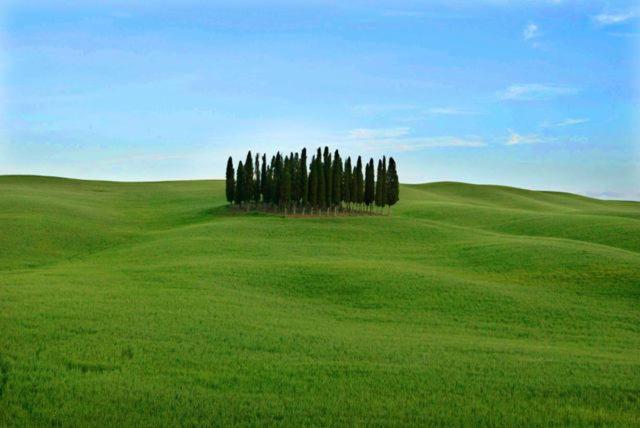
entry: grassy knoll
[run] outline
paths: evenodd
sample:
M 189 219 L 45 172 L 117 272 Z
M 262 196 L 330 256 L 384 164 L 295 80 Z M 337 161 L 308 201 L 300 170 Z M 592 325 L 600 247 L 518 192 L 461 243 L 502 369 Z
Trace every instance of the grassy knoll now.
M 401 200 L 390 217 L 285 218 L 263 214 L 232 214 L 225 208 L 223 181 L 119 183 L 22 176 L 0 176 L 0 426 L 63 425 L 342 424 L 549 425 L 640 425 L 640 203 L 601 201 L 567 194 L 452 183 L 401 186 Z

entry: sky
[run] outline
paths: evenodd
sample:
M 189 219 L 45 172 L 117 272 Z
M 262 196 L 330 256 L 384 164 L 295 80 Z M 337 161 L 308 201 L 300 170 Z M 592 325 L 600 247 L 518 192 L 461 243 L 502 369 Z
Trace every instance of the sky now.
M 112 1 L 0 0 L 0 174 L 33 174 L 130 181 L 205 178 L 223 178 L 227 156 L 242 160 L 247 150 L 271 154 L 327 145 L 347 156 L 395 157 L 401 182 L 461 181 L 571 192 L 605 198 L 640 200 L 640 4 L 636 1 L 527 0 L 259 1 Z

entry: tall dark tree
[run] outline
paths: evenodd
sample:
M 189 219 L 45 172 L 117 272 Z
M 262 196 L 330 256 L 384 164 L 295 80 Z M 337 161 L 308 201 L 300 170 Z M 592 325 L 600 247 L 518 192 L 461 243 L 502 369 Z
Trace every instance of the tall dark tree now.
M 274 205 L 279 205 L 281 201 L 281 197 L 282 181 L 284 167 L 283 164 L 283 159 L 280 153 L 281 152 L 277 152 L 275 159 L 274 174 L 274 192 L 272 196 L 272 200 Z
M 253 188 L 253 199 L 256 204 L 260 203 L 261 187 L 261 180 L 260 161 L 260 157 L 258 153 L 256 153 L 255 160 L 254 172 L 255 176 L 255 180 Z
M 275 174 L 276 156 L 271 157 L 270 165 L 267 172 L 267 178 L 268 182 L 267 189 L 268 197 L 265 197 L 265 201 L 271 206 L 276 205 L 276 183 Z
M 342 192 L 343 166 L 341 157 L 338 150 L 335 150 L 334 155 L 332 169 L 332 178 L 333 182 L 332 189 L 332 202 L 334 207 L 338 207 L 342 201 Z
M 237 168 L 236 173 L 237 174 L 236 179 L 236 188 L 234 194 L 236 204 L 241 205 L 244 201 L 244 197 L 245 185 L 244 178 L 245 170 L 242 161 L 240 161 Z
M 301 153 L 300 162 L 299 186 L 301 194 L 301 204 L 303 208 L 303 213 L 307 206 L 309 201 L 309 180 L 307 166 L 307 153 L 306 148 L 303 148 Z
M 383 156 L 382 163 L 382 178 L 381 199 L 380 203 L 383 208 L 386 204 L 386 193 L 387 185 L 386 187 L 387 177 L 387 165 L 386 156 Z
M 281 187 L 280 194 L 280 204 L 283 208 L 286 216 L 287 208 L 290 204 L 291 200 L 291 161 L 287 155 L 284 160 L 283 168 L 282 173 L 282 177 L 280 183 Z
M 376 206 L 381 207 L 382 205 L 382 196 L 383 192 L 382 190 L 384 186 L 384 176 L 382 170 L 382 160 L 378 160 L 377 171 L 377 179 L 375 185 L 374 202 Z
M 391 207 L 398 202 L 399 198 L 399 181 L 397 173 L 395 160 L 390 156 L 387 174 L 386 187 L 386 202 L 389 207 L 389 214 L 391 211 Z
M 293 208 L 295 214 L 297 206 L 299 205 L 301 196 L 299 175 L 300 173 L 300 161 L 298 153 L 292 154 L 290 158 L 291 184 L 291 201 Z
M 374 202 L 375 192 L 374 164 L 373 159 L 371 159 L 367 164 L 365 172 L 365 180 L 364 203 L 368 207 Z
M 235 189 L 235 174 L 232 157 L 229 156 L 226 169 L 226 182 L 225 180 L 226 188 L 226 198 L 229 203 L 233 203 L 234 199 Z
M 350 209 L 351 200 L 352 178 L 352 170 L 351 159 L 352 158 L 348 157 L 345 162 L 343 174 L 342 187 L 342 199 L 347 205 Z
M 318 147 L 316 153 L 308 164 L 307 151 L 304 147 L 300 153 L 292 152 L 284 157 L 279 151 L 267 163 L 267 154 L 256 154 L 254 159 L 248 151 L 245 162 L 238 162 L 238 167 L 234 170 L 233 160 L 230 156 L 227 162 L 225 188 L 227 201 L 243 206 L 248 210 L 252 207 L 265 209 L 276 207 L 287 211 L 292 209 L 295 214 L 300 207 L 304 211 L 308 208 L 328 211 L 333 208 L 334 212 L 345 209 L 351 211 L 353 206 L 366 207 L 372 211 L 372 205 L 380 207 L 394 204 L 400 199 L 396 160 L 389 159 L 388 170 L 386 155 L 379 159 L 376 172 L 373 158 L 366 163 L 364 175 L 362 158 L 358 157 L 355 164 L 349 156 L 344 163 L 338 149 L 331 153 L 328 147 Z
M 262 196 L 263 203 L 267 203 L 269 200 L 267 186 L 268 188 L 267 175 L 267 163 L 266 154 L 263 154 L 262 158 L 261 173 L 261 185 L 260 192 Z
M 325 205 L 328 209 L 332 204 L 332 190 L 333 186 L 332 171 L 332 160 L 331 153 L 326 145 L 324 149 L 323 162 L 324 171 L 325 187 Z
M 322 160 L 321 148 L 318 148 L 316 159 L 317 166 L 318 184 L 318 206 L 320 210 L 326 207 L 327 198 L 326 197 L 326 189 L 325 170 L 325 166 Z
M 253 159 L 251 151 L 248 151 L 244 166 L 244 181 L 245 187 L 243 195 L 244 202 L 249 202 L 253 199 L 254 189 Z M 248 210 L 248 204 L 247 207 Z
M 356 190 L 356 203 L 360 205 L 364 204 L 365 185 L 364 181 L 363 168 L 362 161 L 360 156 L 358 156 L 354 177 Z
M 316 171 L 316 159 L 313 155 L 310 164 L 310 169 L 308 182 L 309 192 L 309 204 L 311 205 L 312 209 L 316 207 L 318 202 L 318 181 Z

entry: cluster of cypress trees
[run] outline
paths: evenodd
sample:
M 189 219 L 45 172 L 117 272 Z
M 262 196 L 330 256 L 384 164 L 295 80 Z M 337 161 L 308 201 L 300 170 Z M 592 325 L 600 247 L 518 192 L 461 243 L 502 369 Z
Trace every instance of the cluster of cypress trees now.
M 350 156 L 343 162 L 338 150 L 332 154 L 326 146 L 323 153 L 319 147 L 307 166 L 307 149 L 303 149 L 300 154 L 292 153 L 283 157 L 279 152 L 268 161 L 266 154 L 253 156 L 250 150 L 244 162 L 240 161 L 235 170 L 232 157 L 228 159 L 226 173 L 226 197 L 228 202 L 247 209 L 283 211 L 286 215 L 288 211 L 305 213 L 309 209 L 311 214 L 325 212 L 372 212 L 375 205 L 381 212 L 386 205 L 390 207 L 399 201 L 399 182 L 394 159 L 383 157 L 377 164 L 377 170 L 374 170 L 374 160 L 370 159 L 364 167 L 360 155 L 353 166 Z

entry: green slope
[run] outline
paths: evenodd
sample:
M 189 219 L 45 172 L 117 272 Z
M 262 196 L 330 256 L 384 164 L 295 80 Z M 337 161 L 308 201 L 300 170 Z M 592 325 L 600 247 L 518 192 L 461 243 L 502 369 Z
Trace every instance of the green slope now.
M 390 217 L 290 218 L 259 214 L 239 215 L 226 211 L 222 181 L 121 183 L 7 175 L 0 180 L 0 425 L 90 425 L 315 424 L 568 425 L 639 425 L 640 416 L 640 203 L 596 200 L 568 194 L 452 183 L 401 186 L 401 200 Z

